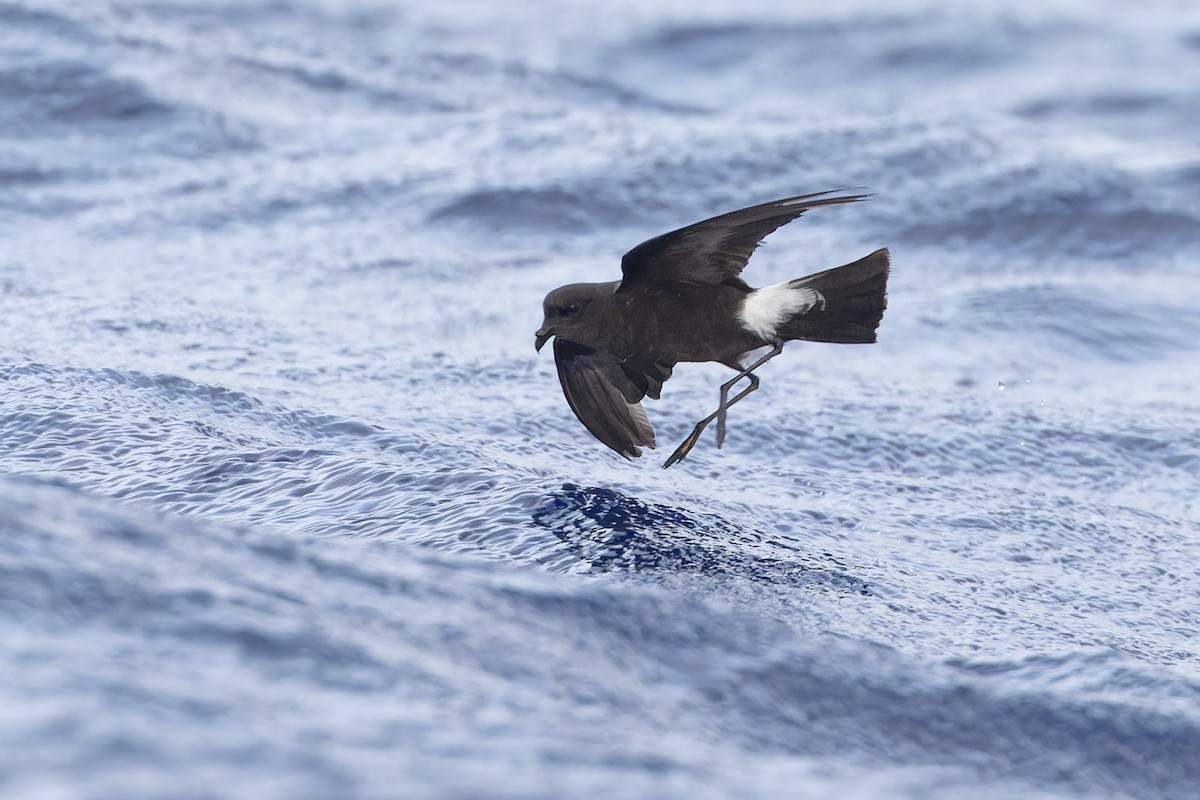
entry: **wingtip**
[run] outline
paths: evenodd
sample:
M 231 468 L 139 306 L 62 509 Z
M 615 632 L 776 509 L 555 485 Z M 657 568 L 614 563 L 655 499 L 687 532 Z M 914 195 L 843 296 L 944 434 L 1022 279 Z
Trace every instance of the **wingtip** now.
M 644 441 L 639 443 L 640 446 L 635 445 L 631 445 L 626 449 L 618 453 L 627 460 L 632 460 L 643 456 L 642 446 L 652 450 L 656 447 L 655 443 L 652 439 L 651 441 Z
M 876 194 L 867 192 L 865 187 L 843 187 L 784 199 L 776 202 L 779 206 L 786 207 L 797 205 L 819 206 L 863 201 L 872 199 Z

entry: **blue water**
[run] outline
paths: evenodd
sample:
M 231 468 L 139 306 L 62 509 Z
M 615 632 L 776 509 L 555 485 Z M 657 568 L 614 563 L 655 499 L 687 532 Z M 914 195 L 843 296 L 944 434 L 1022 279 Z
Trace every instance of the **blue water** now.
M 0 796 L 18 798 L 1186 798 L 1200 796 L 1200 38 L 1200 7 L 1188 0 L 1139 5 L 1094 0 L 959 4 L 717 2 L 495 3 L 269 2 L 0 0 Z M 708 435 L 683 464 L 663 472 L 660 461 L 715 403 L 723 367 L 682 364 L 649 411 L 661 449 L 626 463 L 586 434 L 562 400 L 550 355 L 532 350 L 544 292 L 567 281 L 616 279 L 621 253 L 650 235 L 753 202 L 837 187 L 867 187 L 874 201 L 815 211 L 770 237 L 744 276 L 763 286 L 892 248 L 890 304 L 874 347 L 793 344 L 761 372 L 763 388 L 734 409 L 723 450 Z

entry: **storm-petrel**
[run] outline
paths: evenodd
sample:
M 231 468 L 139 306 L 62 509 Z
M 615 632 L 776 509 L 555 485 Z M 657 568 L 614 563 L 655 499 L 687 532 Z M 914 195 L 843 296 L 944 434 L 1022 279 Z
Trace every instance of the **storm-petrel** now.
M 812 208 L 864 200 L 869 196 L 828 191 L 778 200 L 734 211 L 649 239 L 623 255 L 621 281 L 565 285 L 549 293 L 544 300 L 544 321 L 535 335 L 537 351 L 552 337 L 559 380 L 572 411 L 597 439 L 626 458 L 641 456 L 640 446 L 655 447 L 654 434 L 640 402 L 646 394 L 656 400 L 677 362 L 718 362 L 739 372 L 720 388 L 719 409 L 700 422 L 663 465 L 664 469 L 684 459 L 710 421 L 717 420 L 717 445 L 723 445 L 726 410 L 760 385 L 755 370 L 780 353 L 785 342 L 792 340 L 844 343 L 873 343 L 885 308 L 889 255 L 886 248 L 843 266 L 756 290 L 739 277 L 752 253 L 767 235 Z M 747 355 L 766 346 L 771 351 L 746 366 Z M 744 377 L 750 384 L 731 398 L 730 390 Z

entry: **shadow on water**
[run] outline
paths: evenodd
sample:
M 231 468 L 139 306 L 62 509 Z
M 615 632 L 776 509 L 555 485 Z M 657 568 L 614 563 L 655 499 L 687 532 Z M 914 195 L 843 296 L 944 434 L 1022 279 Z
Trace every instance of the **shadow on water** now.
M 716 514 L 693 514 L 671 506 L 645 502 L 605 487 L 583 487 L 568 483 L 550 495 L 533 513 L 533 523 L 550 531 L 592 572 L 651 574 L 663 577 L 672 574 L 696 574 L 718 577 L 740 577 L 759 583 L 827 589 L 870 596 L 869 586 L 831 554 L 759 555 L 751 550 L 792 548 L 747 530 Z

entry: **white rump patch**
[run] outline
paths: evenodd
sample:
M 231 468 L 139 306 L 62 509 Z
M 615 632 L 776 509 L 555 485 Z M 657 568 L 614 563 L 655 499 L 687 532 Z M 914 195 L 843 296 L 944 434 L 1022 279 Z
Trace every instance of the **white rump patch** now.
M 755 290 L 744 299 L 739 315 L 743 327 L 767 341 L 776 340 L 780 325 L 795 316 L 804 314 L 816 307 L 825 308 L 825 297 L 818 291 L 809 287 L 793 286 L 791 281 Z

